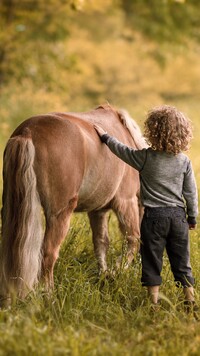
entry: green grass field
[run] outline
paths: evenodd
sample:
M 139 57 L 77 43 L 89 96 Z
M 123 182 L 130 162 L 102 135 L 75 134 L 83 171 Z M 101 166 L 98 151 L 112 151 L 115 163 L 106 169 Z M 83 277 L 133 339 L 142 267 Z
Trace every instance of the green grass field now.
M 175 288 L 167 257 L 164 257 L 163 275 L 163 284 L 161 288 L 162 308 L 156 313 L 152 313 L 145 289 L 140 285 L 141 263 L 138 255 L 135 262 L 127 271 L 120 270 L 113 279 L 106 279 L 98 276 L 97 264 L 94 255 L 91 234 L 86 214 L 74 214 L 68 237 L 62 246 L 59 258 L 55 268 L 55 291 L 49 296 L 40 285 L 37 290 L 29 295 L 25 301 L 19 301 L 10 309 L 0 310 L 0 355 L 102 355 L 200 355 L 200 322 L 191 315 L 185 315 L 182 305 L 183 298 L 181 289 Z M 117 257 L 125 248 L 125 242 L 122 241 L 114 214 L 110 213 L 109 231 L 110 235 L 110 248 L 108 256 L 109 267 L 113 268 Z M 199 279 L 200 265 L 200 229 L 190 232 L 191 242 L 191 261 L 196 282 L 195 291 L 196 300 L 200 305 L 200 283 Z M 197 182 L 200 183 L 200 170 L 198 156 L 199 143 L 196 133 L 190 154 L 193 161 Z M 189 114 L 196 118 L 199 107 L 195 105 Z M 195 134 L 199 128 L 199 120 L 194 118 Z M 5 145 L 7 133 L 1 138 L 1 149 Z
M 24 301 L 20 301 L 11 309 L 0 311 L 0 355 L 181 355 L 198 355 L 200 351 L 200 322 L 192 317 L 185 314 L 182 307 L 182 289 L 175 288 L 166 255 L 164 259 L 163 278 L 163 285 L 161 289 L 162 309 L 156 313 L 152 313 L 145 289 L 140 286 L 140 272 L 141 266 L 139 256 L 133 266 L 127 271 L 119 271 L 115 278 L 110 280 L 98 277 L 97 266 L 94 257 L 90 231 L 86 214 L 74 215 L 68 239 L 63 245 L 55 271 L 55 290 L 50 297 L 40 287 Z M 110 226 L 111 246 L 108 258 L 110 267 L 114 264 L 117 256 L 123 249 L 124 245 L 119 237 L 115 216 L 111 214 L 110 219 Z M 200 268 L 199 247 L 199 231 L 191 232 L 191 248 L 192 264 L 197 283 L 195 292 L 198 303 L 200 287 L 198 277 Z

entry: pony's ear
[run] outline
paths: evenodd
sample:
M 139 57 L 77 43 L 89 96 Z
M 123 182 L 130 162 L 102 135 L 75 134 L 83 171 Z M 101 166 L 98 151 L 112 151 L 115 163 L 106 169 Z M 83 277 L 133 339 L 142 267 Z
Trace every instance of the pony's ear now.
M 107 100 L 106 103 L 102 104 L 95 108 L 95 110 L 100 109 L 108 110 L 109 108 L 109 110 L 113 108 L 112 107 Z

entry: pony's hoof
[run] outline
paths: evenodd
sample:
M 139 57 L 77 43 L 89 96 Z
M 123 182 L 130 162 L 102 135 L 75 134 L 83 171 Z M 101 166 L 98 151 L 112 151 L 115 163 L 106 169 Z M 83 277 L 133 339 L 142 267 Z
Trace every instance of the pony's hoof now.
M 124 261 L 123 261 L 121 257 L 117 260 L 116 264 L 116 268 L 118 271 L 121 270 L 127 270 L 129 268 L 130 264 L 130 262 L 128 260 Z
M 3 309 L 9 309 L 11 306 L 12 302 L 11 297 L 6 297 L 0 296 L 0 308 Z
M 111 271 L 107 270 L 103 272 L 100 274 L 100 280 L 103 281 L 107 280 L 108 281 L 113 281 L 114 279 L 114 273 Z

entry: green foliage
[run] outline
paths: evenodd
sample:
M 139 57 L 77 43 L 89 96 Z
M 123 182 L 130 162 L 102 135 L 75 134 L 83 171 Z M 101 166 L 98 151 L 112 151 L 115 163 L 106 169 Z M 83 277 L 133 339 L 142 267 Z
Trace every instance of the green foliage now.
M 55 87 L 62 90 L 66 87 L 62 82 L 59 86 L 57 73 L 71 73 L 76 72 L 81 61 L 74 53 L 69 53 L 68 42 L 76 23 L 79 27 L 79 31 L 89 29 L 88 24 L 93 22 L 93 28 L 91 32 L 96 45 L 107 37 L 107 33 L 117 34 L 116 29 L 120 24 L 121 18 L 125 13 L 124 25 L 130 28 L 129 32 L 122 31 L 121 36 L 127 41 L 134 41 L 136 33 L 140 33 L 154 42 L 158 42 L 161 46 L 165 43 L 188 44 L 189 40 L 199 41 L 200 35 L 199 17 L 200 13 L 198 1 L 192 0 L 188 1 L 156 0 L 123 0 L 119 1 L 111 0 L 90 1 L 78 0 L 65 1 L 61 0 L 39 0 L 35 1 L 31 0 L 2 0 L 0 4 L 0 86 L 9 82 L 20 83 L 25 79 L 30 80 L 37 89 L 43 86 L 51 92 Z M 165 47 L 154 52 L 154 57 L 162 64 L 166 56 Z M 118 17 L 118 21 L 112 22 L 113 14 Z M 102 22 L 106 26 L 99 26 Z M 111 19 L 110 25 L 107 18 Z M 90 95 L 90 91 L 86 94 Z
M 135 29 L 143 32 L 147 37 L 162 43 L 163 41 L 179 43 L 187 43 L 188 39 L 193 38 L 200 41 L 200 32 L 199 21 L 200 11 L 197 0 L 186 1 L 176 0 L 134 0 L 136 1 L 128 0 L 121 0 L 122 6 L 125 12 L 130 25 Z
M 58 65 L 62 59 L 56 56 L 58 43 L 67 37 L 69 33 L 68 28 L 70 25 L 66 18 L 69 19 L 71 12 L 70 2 L 66 2 L 61 0 L 49 0 L 48 3 L 44 0 L 33 1 L 31 0 L 24 0 L 20 1 L 14 0 L 2 0 L 0 7 L 1 32 L 0 39 L 0 81 L 4 83 L 14 77 L 18 81 L 25 77 L 30 77 L 36 81 L 36 77 L 41 77 L 48 82 L 51 76 L 50 70 L 51 66 L 46 65 L 48 61 L 55 61 L 56 57 Z M 66 61 L 65 66 L 70 65 Z

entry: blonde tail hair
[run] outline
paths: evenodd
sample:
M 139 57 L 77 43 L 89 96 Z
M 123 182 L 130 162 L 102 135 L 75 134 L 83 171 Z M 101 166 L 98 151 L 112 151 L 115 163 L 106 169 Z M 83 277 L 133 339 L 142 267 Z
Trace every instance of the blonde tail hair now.
M 9 139 L 4 154 L 3 179 L 3 205 L 1 214 L 2 216 L 2 238 L 0 256 L 0 295 L 5 298 L 14 295 L 23 299 L 38 281 L 41 269 L 42 226 L 41 207 L 40 201 L 36 185 L 36 176 L 33 168 L 35 153 L 35 149 L 31 139 L 20 136 Z

